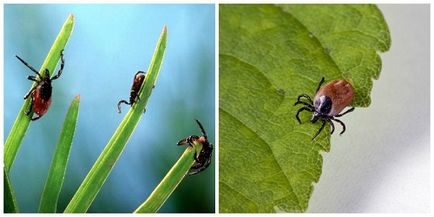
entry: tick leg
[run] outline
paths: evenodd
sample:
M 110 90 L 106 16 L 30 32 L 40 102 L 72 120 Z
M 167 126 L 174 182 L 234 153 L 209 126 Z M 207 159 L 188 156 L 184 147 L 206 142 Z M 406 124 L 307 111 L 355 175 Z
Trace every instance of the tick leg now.
M 188 137 L 186 138 L 185 138 L 177 142 L 177 146 L 188 144 L 189 144 L 189 139 L 188 141 L 189 137 Z
M 321 119 L 322 123 L 322 126 L 321 127 L 316 134 L 312 139 L 312 141 L 317 137 L 324 128 L 326 123 L 327 122 L 323 119 Z
M 298 120 L 299 124 L 301 124 L 301 121 L 299 117 L 300 112 L 306 110 L 311 112 L 315 111 L 311 108 L 307 107 L 303 107 L 299 109 L 296 115 L 296 119 Z
M 305 102 L 301 101 L 297 101 L 294 105 L 294 106 L 300 104 L 302 104 L 312 109 L 313 109 L 315 108 L 311 105 L 313 104 L 309 104 Z
M 130 103 L 125 100 L 120 100 L 118 103 L 117 108 L 118 106 L 118 113 L 121 113 L 121 110 L 120 105 L 123 103 L 128 105 L 132 105 Z
M 24 97 L 24 99 L 27 99 L 31 93 L 34 93 L 32 92 L 36 89 L 37 85 L 33 87 L 32 88 Z
M 63 71 L 65 63 L 64 55 L 63 54 L 63 49 L 60 54 L 61 61 L 61 65 L 60 68 L 55 76 L 52 76 L 54 77 L 50 80 L 53 80 L 58 79 L 61 75 Z
M 35 81 L 36 83 L 37 80 L 35 76 L 28 76 L 27 79 L 33 81 Z
M 353 111 L 354 111 L 355 108 L 353 107 L 349 109 L 348 110 L 341 114 L 336 115 L 335 117 L 340 117 L 344 115 Z
M 26 66 L 38 76 L 41 78 L 41 76 L 37 70 L 30 65 L 25 61 L 18 56 L 16 55 L 17 58 Z
M 335 129 L 333 122 L 332 123 L 331 119 L 328 119 L 328 121 L 330 124 L 332 130 L 331 130 L 330 134 L 334 134 L 333 133 Z
M 323 76 L 317 88 L 315 93 L 318 92 L 322 84 L 324 83 L 325 79 Z
M 310 103 L 311 104 L 313 104 L 313 102 L 309 95 L 305 94 L 302 94 L 298 96 L 296 104 L 298 101 L 299 103 L 302 97 L 303 97 L 307 99 Z
M 343 128 L 343 129 L 340 134 L 341 135 L 346 131 L 346 127 L 344 123 L 340 120 L 336 119 L 331 119 L 341 124 Z
M 196 122 L 201 130 L 202 133 L 205 138 L 206 141 L 207 139 L 207 134 L 203 126 L 199 120 L 197 119 L 195 119 Z

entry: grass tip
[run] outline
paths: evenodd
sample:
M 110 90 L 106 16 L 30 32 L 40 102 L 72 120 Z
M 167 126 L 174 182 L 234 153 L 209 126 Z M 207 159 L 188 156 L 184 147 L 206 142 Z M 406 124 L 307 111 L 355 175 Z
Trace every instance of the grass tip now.
M 80 94 L 78 94 L 75 98 L 75 100 L 80 101 Z

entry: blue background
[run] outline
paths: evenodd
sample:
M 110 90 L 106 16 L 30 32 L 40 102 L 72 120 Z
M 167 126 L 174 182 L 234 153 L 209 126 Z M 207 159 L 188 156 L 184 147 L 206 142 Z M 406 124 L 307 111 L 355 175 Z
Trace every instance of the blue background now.
M 23 102 L 23 97 L 32 84 L 25 78 L 32 73 L 13 56 L 18 55 L 35 67 L 39 69 L 68 14 L 73 13 L 75 17 L 74 29 L 64 52 L 66 63 L 62 76 L 53 83 L 52 104 L 48 112 L 39 120 L 31 123 L 19 150 L 11 171 L 11 178 L 21 212 L 36 212 L 45 182 L 52 156 L 66 112 L 71 101 L 79 93 L 81 97 L 80 112 L 64 184 L 59 200 L 58 211 L 62 212 L 129 108 L 123 104 L 123 114 L 117 114 L 116 104 L 121 99 L 128 99 L 133 76 L 139 70 L 146 71 L 163 25 L 168 26 L 168 44 L 158 80 L 147 105 L 147 110 L 110 175 L 90 208 L 88 212 L 131 212 L 143 202 L 179 157 L 186 147 L 176 147 L 176 141 L 192 134 L 200 135 L 200 131 L 193 119 L 201 120 L 209 135 L 210 142 L 214 142 L 215 86 L 215 47 L 214 5 L 4 5 L 4 132 L 6 138 Z M 185 178 L 159 212 L 214 212 L 214 156 L 213 162 L 207 170 L 198 175 Z

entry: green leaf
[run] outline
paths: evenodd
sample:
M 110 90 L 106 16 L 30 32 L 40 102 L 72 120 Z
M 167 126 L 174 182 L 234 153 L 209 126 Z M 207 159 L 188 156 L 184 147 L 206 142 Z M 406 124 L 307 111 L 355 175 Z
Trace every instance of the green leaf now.
M 59 196 L 63 183 L 65 175 L 70 152 L 70 150 L 75 130 L 79 111 L 79 107 L 80 97 L 76 96 L 72 101 L 68 111 L 66 115 L 62 130 L 54 153 L 49 172 L 41 198 L 39 206 L 39 213 L 55 213 L 57 208 L 57 204 Z
M 15 193 L 13 189 L 7 172 L 4 169 L 4 212 L 7 213 L 18 213 L 19 211 L 18 209 L 18 205 L 16 201 Z
M 28 127 L 30 122 L 30 118 L 25 114 L 29 108 L 31 101 L 31 97 L 29 97 L 24 103 L 19 112 L 16 119 L 6 140 L 4 150 L 4 160 L 6 172 L 9 172 L 14 160 L 22 140 Z M 65 47 L 71 33 L 73 29 L 74 22 L 74 18 L 72 14 L 68 16 L 68 17 L 62 27 L 41 67 L 39 71 L 41 75 L 45 73 L 45 69 L 49 70 L 51 76 L 60 58 L 60 53 Z M 35 81 L 32 86 L 32 87 L 36 85 Z
M 167 28 L 164 27 L 159 38 L 144 81 L 139 92 L 139 100 L 130 109 L 116 130 L 100 155 L 66 208 L 64 212 L 69 213 L 81 213 L 86 212 L 107 178 L 116 162 L 120 156 L 125 146 L 137 125 L 142 115 L 155 83 L 158 76 L 160 67 L 163 59 L 167 38 Z
M 202 144 L 198 142 L 194 142 L 194 148 L 190 146 L 187 148 L 175 164 L 170 170 L 144 203 L 141 204 L 133 213 L 153 213 L 157 212 L 164 203 L 169 197 L 183 179 L 193 164 L 194 162 L 194 154 L 196 149 L 196 153 L 200 153 L 202 148 Z
M 373 5 L 220 5 L 220 102 L 219 106 L 220 122 L 220 159 L 219 200 L 220 212 L 304 212 L 307 208 L 314 182 L 318 182 L 321 173 L 322 161 L 321 152 L 330 150 L 330 137 L 327 132 L 331 129 L 327 126 L 315 141 L 310 141 L 320 127 L 320 123 L 313 124 L 309 122 L 309 113 L 302 113 L 301 117 L 303 124 L 299 125 L 295 118 L 298 107 L 293 106 L 299 93 L 307 93 L 312 97 L 321 78 L 325 77 L 327 81 L 337 79 L 345 79 L 352 83 L 356 92 L 352 105 L 367 107 L 370 103 L 369 94 L 372 87 L 372 78 L 378 79 L 381 67 L 381 60 L 377 52 L 387 51 L 390 46 L 390 37 L 387 25 L 380 11 Z

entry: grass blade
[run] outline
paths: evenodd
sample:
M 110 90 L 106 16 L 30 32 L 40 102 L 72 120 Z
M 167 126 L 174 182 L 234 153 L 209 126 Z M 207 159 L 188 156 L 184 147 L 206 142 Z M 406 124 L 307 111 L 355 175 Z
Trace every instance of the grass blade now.
M 57 208 L 57 203 L 59 196 L 63 183 L 70 152 L 70 150 L 76 126 L 79 110 L 80 97 L 76 96 L 73 100 L 66 115 L 65 119 L 52 161 L 46 183 L 42 194 L 40 203 L 39 208 L 39 213 L 55 213 Z
M 142 115 L 157 78 L 164 54 L 167 38 L 167 28 L 164 27 L 156 46 L 151 62 L 147 71 L 146 77 L 139 93 L 139 100 L 130 109 L 116 130 L 100 155 L 66 208 L 64 212 L 69 213 L 81 213 L 86 212 L 107 178 L 116 162 L 120 156 L 125 146 L 137 125 Z
M 4 158 L 5 168 L 6 172 L 9 172 L 14 160 L 22 140 L 29 125 L 31 119 L 24 113 L 28 110 L 31 100 L 30 96 L 24 103 L 20 110 L 8 136 L 5 143 L 4 152 Z M 44 73 L 45 69 L 49 70 L 50 74 L 52 74 L 60 58 L 60 53 L 65 47 L 71 33 L 73 29 L 74 19 L 73 15 L 71 13 L 66 20 L 53 44 L 46 58 L 39 71 L 41 74 Z M 32 88 L 36 84 L 34 81 Z
M 194 142 L 194 148 L 190 146 L 186 149 L 179 159 L 166 175 L 156 188 L 154 190 L 145 202 L 140 205 L 133 213 L 153 213 L 157 212 L 164 203 L 176 188 L 183 179 L 193 164 L 194 162 L 194 156 L 195 148 L 198 154 L 202 148 L 202 144 L 198 142 Z
M 7 213 L 17 213 L 19 212 L 18 207 L 16 200 L 15 194 L 13 189 L 7 172 L 4 169 L 4 212 Z

